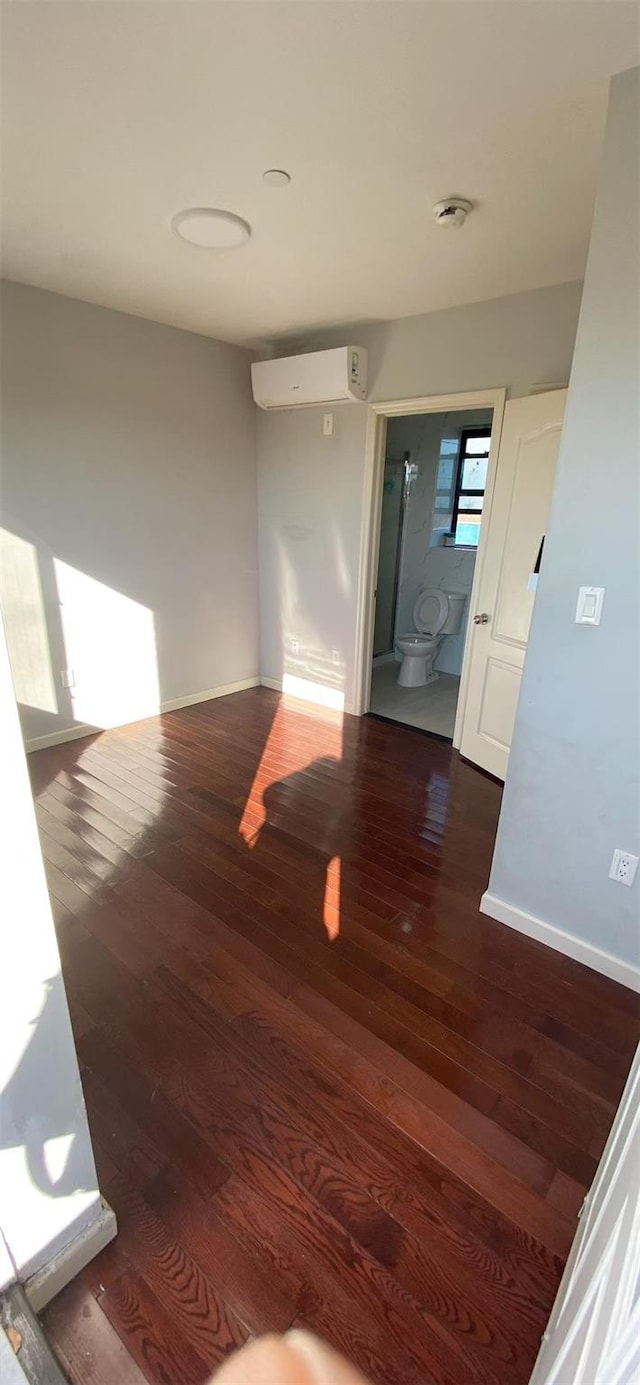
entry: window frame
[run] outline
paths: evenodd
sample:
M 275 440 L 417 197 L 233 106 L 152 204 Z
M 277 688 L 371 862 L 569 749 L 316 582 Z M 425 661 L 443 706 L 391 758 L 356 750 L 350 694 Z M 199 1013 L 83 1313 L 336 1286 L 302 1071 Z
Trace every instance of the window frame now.
M 489 461 L 491 446 L 491 428 L 486 427 L 461 429 L 456 472 L 456 479 L 453 500 L 451 524 L 451 532 L 454 536 L 454 547 L 465 547 L 477 549 L 478 543 L 473 544 L 455 543 L 455 538 L 460 513 L 465 516 L 478 515 L 481 526 L 482 521 L 483 509 L 460 509 L 460 495 L 467 497 L 480 497 L 484 499 L 486 492 L 486 486 L 482 489 L 471 489 L 462 487 L 462 482 L 464 462 L 471 459 L 466 452 L 467 443 L 470 438 L 488 437 L 488 443 L 486 457 Z M 472 454 L 477 457 L 484 454 Z

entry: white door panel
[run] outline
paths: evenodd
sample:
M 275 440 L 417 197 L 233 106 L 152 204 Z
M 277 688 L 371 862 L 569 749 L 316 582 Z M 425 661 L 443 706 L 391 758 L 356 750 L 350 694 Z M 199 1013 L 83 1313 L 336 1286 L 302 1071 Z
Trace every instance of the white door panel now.
M 558 390 L 506 403 L 491 511 L 487 519 L 488 531 L 483 537 L 477 611 L 488 616 L 486 623 L 472 624 L 468 687 L 460 747 L 461 754 L 499 777 L 505 777 L 534 600 L 528 584 L 547 526 L 567 390 Z
M 640 1378 L 640 1048 L 636 1055 L 593 1185 L 584 1204 L 582 1217 L 529 1385 L 637 1385 Z
M 478 729 L 483 738 L 490 740 L 500 750 L 508 754 L 514 724 L 520 685 L 519 671 L 511 665 L 489 657 L 486 662 Z

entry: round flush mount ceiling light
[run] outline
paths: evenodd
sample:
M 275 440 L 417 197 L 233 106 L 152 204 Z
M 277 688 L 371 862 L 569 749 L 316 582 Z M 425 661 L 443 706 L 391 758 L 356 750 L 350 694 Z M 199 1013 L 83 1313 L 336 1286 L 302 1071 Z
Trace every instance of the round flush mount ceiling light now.
M 241 247 L 250 239 L 251 228 L 247 222 L 237 215 L 225 210 L 201 207 L 182 210 L 174 216 L 171 223 L 173 231 L 182 239 L 190 244 L 201 248 L 222 250 Z
M 473 205 L 469 200 L 457 197 L 449 197 L 434 204 L 433 209 L 434 219 L 439 226 L 457 229 L 461 228 L 464 224 L 468 215 L 472 210 Z
M 291 180 L 291 176 L 287 171 L 280 169 L 275 168 L 265 170 L 262 175 L 263 182 L 271 187 L 280 188 L 287 186 Z

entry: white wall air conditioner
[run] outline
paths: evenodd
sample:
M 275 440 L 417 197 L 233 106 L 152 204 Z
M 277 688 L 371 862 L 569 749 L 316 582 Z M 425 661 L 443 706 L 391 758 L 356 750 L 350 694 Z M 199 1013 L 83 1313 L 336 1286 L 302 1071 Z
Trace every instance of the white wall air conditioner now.
M 367 372 L 367 350 L 356 346 L 346 346 L 296 356 L 257 362 L 251 365 L 253 396 L 256 403 L 262 409 L 289 409 L 344 401 L 359 402 L 366 399 Z

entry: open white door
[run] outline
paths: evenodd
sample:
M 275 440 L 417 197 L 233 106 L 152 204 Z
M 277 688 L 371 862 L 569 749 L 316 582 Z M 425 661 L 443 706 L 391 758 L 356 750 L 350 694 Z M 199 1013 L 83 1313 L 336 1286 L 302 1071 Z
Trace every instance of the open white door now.
M 481 547 L 477 602 L 471 617 L 467 692 L 460 744 L 460 754 L 500 778 L 505 778 L 534 598 L 529 582 L 546 532 L 567 391 L 555 390 L 506 403 L 491 509 Z
M 640 1052 L 639 1048 L 593 1184 L 584 1205 L 578 1229 L 531 1380 L 530 1385 L 632 1385 L 640 1379 Z

